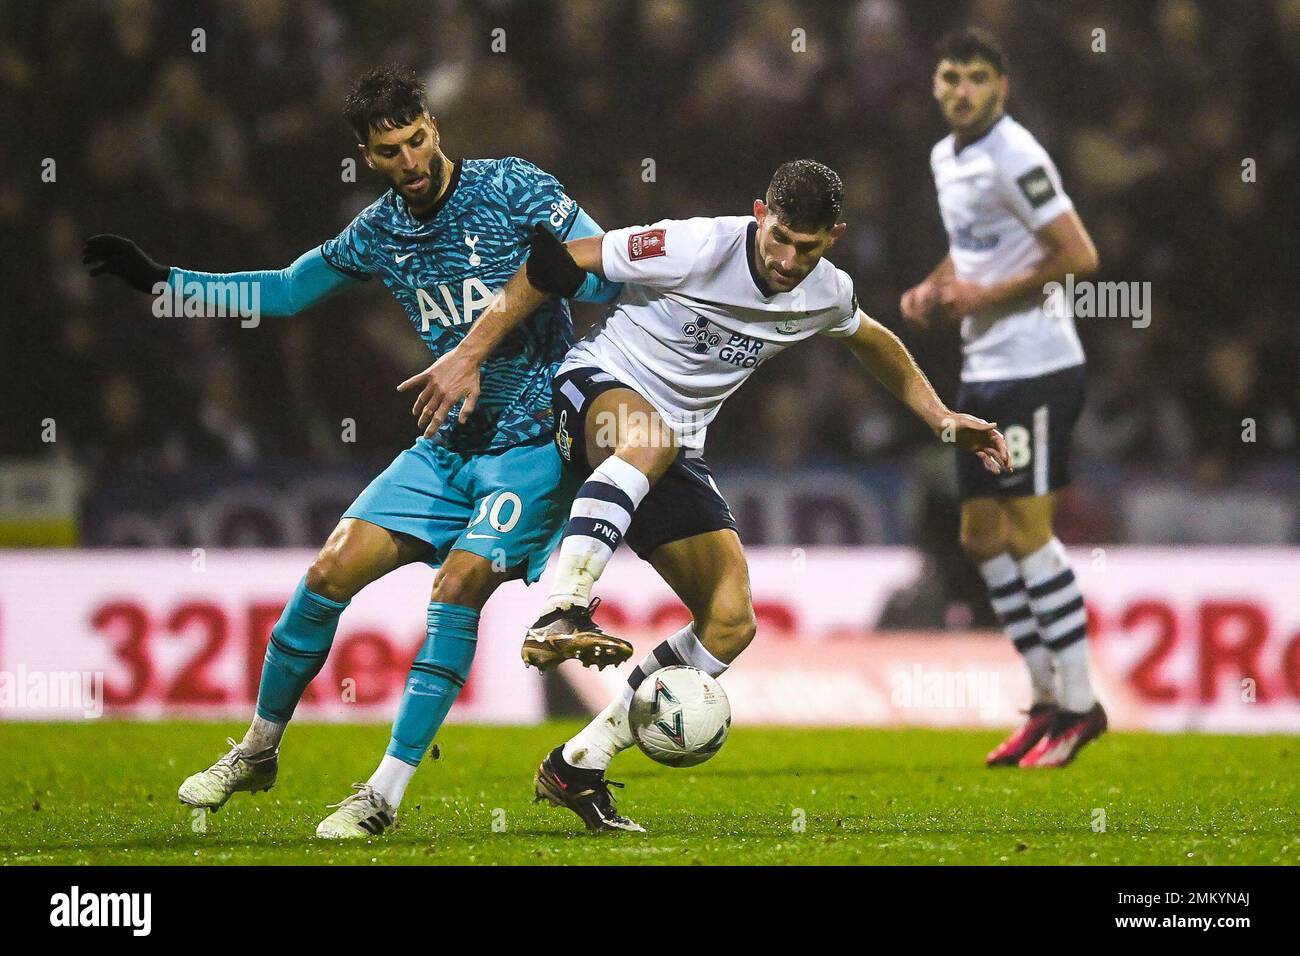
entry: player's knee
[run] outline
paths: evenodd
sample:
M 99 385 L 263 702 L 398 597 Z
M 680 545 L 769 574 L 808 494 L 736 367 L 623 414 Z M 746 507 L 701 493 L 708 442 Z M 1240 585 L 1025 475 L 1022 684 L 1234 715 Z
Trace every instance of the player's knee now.
M 358 590 L 347 573 L 344 559 L 341 550 L 331 542 L 326 545 L 317 556 L 308 570 L 306 578 L 307 589 L 334 602 L 344 602 L 350 600 Z
M 1002 527 L 972 522 L 962 522 L 959 539 L 961 548 L 968 557 L 977 562 L 991 559 L 1007 549 L 1008 543 L 1006 534 Z
M 489 566 L 480 567 L 476 564 L 447 562 L 441 567 L 435 577 L 431 597 L 431 601 L 481 609 L 494 588 L 496 580 L 489 570 Z
M 1051 501 L 1046 502 L 1042 499 L 1032 499 L 1027 502 L 1015 502 L 1007 509 L 1007 545 L 1012 554 L 1018 558 L 1031 554 L 1039 550 L 1049 542 L 1053 536 Z
M 1051 539 L 1053 535 L 1052 528 L 1048 525 L 1035 524 L 1028 526 L 1018 526 L 1013 524 L 1007 534 L 1007 548 L 1015 557 L 1020 558 L 1030 555 L 1044 547 Z
M 465 605 L 466 599 L 475 591 L 473 574 L 463 571 L 449 570 L 444 567 L 439 569 L 434 581 L 431 598 L 435 602 L 461 605 Z
M 666 442 L 648 442 L 624 445 L 619 448 L 618 456 L 639 470 L 653 483 L 663 475 L 677 458 L 677 448 Z

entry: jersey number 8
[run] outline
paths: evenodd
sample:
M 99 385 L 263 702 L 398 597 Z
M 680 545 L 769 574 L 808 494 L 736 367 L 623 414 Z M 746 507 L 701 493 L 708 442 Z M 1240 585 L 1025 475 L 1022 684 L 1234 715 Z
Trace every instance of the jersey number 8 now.
M 1012 469 L 1022 469 L 1029 463 L 1032 455 L 1029 429 L 1021 425 L 1012 425 L 1007 428 L 1004 434 Z

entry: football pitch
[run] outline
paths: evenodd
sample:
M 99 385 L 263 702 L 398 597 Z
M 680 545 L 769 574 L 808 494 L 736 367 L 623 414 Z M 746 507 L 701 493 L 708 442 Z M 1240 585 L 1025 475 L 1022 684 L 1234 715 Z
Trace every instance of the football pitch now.
M 0 724 L 0 863 L 21 864 L 1300 864 L 1300 752 L 1294 737 L 1112 734 L 1087 747 L 1075 765 L 1062 771 L 987 770 L 981 757 L 1001 736 L 994 732 L 915 730 L 792 730 L 737 727 L 716 759 L 693 769 L 666 769 L 634 751 L 618 758 L 609 776 L 628 785 L 614 792 L 621 808 L 650 832 L 590 837 L 569 811 L 532 802 L 531 775 L 541 756 L 579 726 L 571 721 L 526 728 L 446 726 L 440 734 L 441 760 L 426 762 L 406 795 L 396 831 L 363 843 L 327 844 L 311 838 L 316 823 L 372 770 L 387 740 L 387 726 L 293 725 L 287 734 L 277 787 L 257 796 L 238 794 L 220 813 L 204 815 L 176 802 L 179 781 L 221 756 L 234 724 L 100 722 L 84 724 Z

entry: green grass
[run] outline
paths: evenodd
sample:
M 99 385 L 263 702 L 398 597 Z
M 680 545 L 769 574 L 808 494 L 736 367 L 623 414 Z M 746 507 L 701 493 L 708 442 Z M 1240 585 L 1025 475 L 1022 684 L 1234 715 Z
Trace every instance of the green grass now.
M 913 730 L 782 730 L 737 727 L 718 757 L 699 768 L 660 768 L 635 751 L 616 760 L 612 776 L 627 783 L 619 805 L 651 832 L 591 838 L 568 811 L 531 802 L 531 776 L 538 759 L 578 725 L 568 723 L 529 728 L 447 727 L 441 735 L 442 760 L 424 765 L 401 808 L 401 828 L 364 844 L 321 844 L 310 837 L 327 804 L 347 796 L 350 782 L 367 777 L 387 741 L 387 728 L 297 724 L 289 731 L 277 786 L 269 794 L 237 795 L 220 813 L 206 817 L 206 832 L 193 832 L 191 811 L 174 799 L 180 779 L 219 756 L 234 725 L 101 723 L 85 724 L 0 724 L 0 864 L 273 864 L 338 863 L 441 864 L 669 863 L 682 864 L 1298 864 L 1300 858 L 1300 749 L 1295 738 L 1109 734 L 1065 771 L 986 770 L 980 760 L 998 733 Z M 1092 829 L 1094 807 L 1106 811 L 1105 833 Z M 503 811 L 504 832 L 493 831 L 495 808 Z M 805 816 L 805 832 L 794 832 L 795 809 Z

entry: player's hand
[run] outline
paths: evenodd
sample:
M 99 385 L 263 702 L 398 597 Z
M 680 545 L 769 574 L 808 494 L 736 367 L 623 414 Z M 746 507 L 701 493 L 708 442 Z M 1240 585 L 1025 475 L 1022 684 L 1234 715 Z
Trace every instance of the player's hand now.
M 480 391 L 479 362 L 457 347 L 445 354 L 425 370 L 410 378 L 398 386 L 398 391 L 408 391 L 419 386 L 420 391 L 412 410 L 425 437 L 431 439 L 444 422 L 452 407 L 464 399 L 457 421 L 463 424 L 467 423 L 475 407 Z
M 579 290 L 586 278 L 586 272 L 575 262 L 562 241 L 541 223 L 536 223 L 529 241 L 530 252 L 526 265 L 526 273 L 529 283 L 539 290 L 570 299 Z
M 938 432 L 939 437 L 977 455 L 988 471 L 994 474 L 1013 471 L 1005 438 L 997 429 L 996 424 L 965 413 L 954 413 L 941 420 Z
M 938 288 L 934 282 L 927 280 L 906 291 L 900 299 L 900 312 L 908 325 L 922 332 L 930 327 L 930 316 L 938 302 L 939 297 Z
M 155 261 L 128 238 L 111 234 L 99 234 L 91 237 L 84 242 L 82 253 L 82 263 L 91 266 L 90 276 L 98 276 L 104 274 L 115 275 L 137 290 L 152 295 L 156 285 L 167 281 L 171 269 Z
M 939 304 L 949 318 L 959 319 L 985 308 L 987 304 L 987 290 L 981 285 L 952 277 L 943 281 L 939 286 L 938 295 Z

